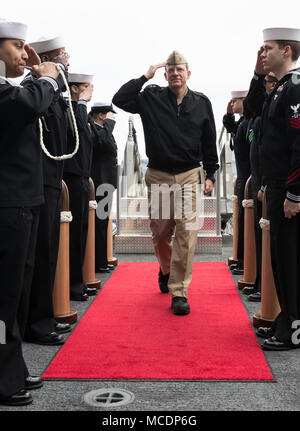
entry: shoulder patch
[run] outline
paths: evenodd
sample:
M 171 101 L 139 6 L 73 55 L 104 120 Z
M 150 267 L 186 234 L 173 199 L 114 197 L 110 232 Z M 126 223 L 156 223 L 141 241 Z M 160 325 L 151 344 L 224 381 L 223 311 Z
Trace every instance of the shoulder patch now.
M 299 103 L 295 105 L 291 105 L 290 108 L 292 112 L 290 119 L 290 124 L 292 128 L 296 129 L 300 129 L 300 115 L 299 111 L 300 107 L 300 103 Z

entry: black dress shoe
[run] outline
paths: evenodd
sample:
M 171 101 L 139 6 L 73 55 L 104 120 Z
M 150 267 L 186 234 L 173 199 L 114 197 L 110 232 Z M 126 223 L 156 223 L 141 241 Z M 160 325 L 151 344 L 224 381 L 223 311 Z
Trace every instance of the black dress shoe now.
M 257 336 L 261 337 L 262 338 L 271 338 L 273 336 L 273 332 L 272 328 L 268 327 L 259 327 L 256 332 Z
M 59 345 L 64 344 L 65 341 L 62 335 L 55 333 L 57 332 L 53 332 L 49 334 L 34 341 L 33 342 L 34 344 L 45 345 Z
M 110 268 L 108 267 L 104 267 L 106 268 L 99 267 L 101 268 L 96 269 L 96 272 L 101 273 L 108 273 L 110 272 Z
M 59 334 L 67 333 L 71 331 L 71 325 L 67 323 L 56 323 L 55 326 L 55 332 Z
M 170 275 L 169 273 L 164 275 L 162 273 L 161 268 L 160 271 L 158 275 L 158 281 L 159 287 L 162 293 L 169 293 L 168 285 L 169 275 Z
M 108 264 L 107 266 L 111 272 L 113 270 L 116 268 L 114 265 L 110 264 Z
M 248 286 L 247 286 L 243 288 L 242 293 L 246 295 L 249 295 L 255 293 L 254 287 Z
M 28 376 L 25 380 L 25 389 L 30 390 L 32 390 L 40 388 L 43 386 L 43 382 L 41 378 L 40 377 L 32 376 Z
M 187 304 L 187 299 L 184 297 L 173 297 L 172 299 L 172 303 L 171 307 L 172 307 L 173 314 L 178 315 L 186 315 L 190 313 L 190 307 L 188 303 Z
M 237 268 L 238 264 L 231 264 L 229 267 L 230 271 L 231 271 Z
M 97 293 L 97 288 L 86 287 L 84 290 L 84 294 L 85 293 L 89 296 L 95 296 Z
M 239 268 L 235 268 L 234 270 L 233 268 L 232 274 L 237 275 L 242 275 L 244 274 L 244 270 Z
M 280 341 L 274 336 L 273 336 L 270 338 L 265 340 L 262 345 L 262 349 L 264 350 L 279 351 L 284 351 L 298 348 L 300 347 L 298 344 L 297 346 L 291 343 L 288 343 Z
M 6 405 L 9 406 L 21 406 L 31 404 L 33 401 L 31 394 L 24 389 L 21 390 L 15 394 L 7 398 L 0 400 L 0 404 Z
M 87 301 L 88 299 L 88 294 L 83 292 L 79 293 L 81 294 L 72 294 L 70 295 L 70 299 L 76 301 Z
M 249 295 L 248 297 L 248 301 L 253 302 L 261 302 L 261 294 L 260 292 L 256 292 L 254 293 Z

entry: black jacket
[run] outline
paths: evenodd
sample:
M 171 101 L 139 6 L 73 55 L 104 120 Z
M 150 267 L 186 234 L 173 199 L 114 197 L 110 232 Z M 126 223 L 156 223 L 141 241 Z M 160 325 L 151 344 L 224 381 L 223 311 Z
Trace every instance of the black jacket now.
M 65 161 L 64 168 L 64 173 L 88 178 L 90 177 L 91 169 L 93 147 L 91 130 L 88 121 L 87 107 L 86 103 L 82 103 L 72 102 L 74 112 L 77 124 L 80 142 L 78 151 L 73 158 Z M 70 115 L 68 123 L 68 147 L 67 149 L 68 153 L 72 153 L 75 148 L 75 135 L 74 128 Z
M 62 93 L 64 90 L 64 82 L 60 74 L 57 79 L 59 89 L 56 93 L 54 98 L 46 113 L 42 116 L 43 132 L 43 137 L 44 143 L 48 151 L 54 156 L 58 156 L 66 153 L 67 147 L 67 134 L 68 116 L 67 118 L 68 105 L 67 101 L 63 98 Z M 44 185 L 50 186 L 61 190 L 64 161 L 56 161 L 48 157 L 43 152 L 43 171 Z M 37 80 L 30 74 L 28 74 L 22 83 L 22 85 L 28 80 Z M 65 72 L 66 78 L 68 74 Z
M 111 184 L 117 189 L 118 162 L 117 159 L 117 145 L 113 136 L 113 132 L 115 125 L 115 121 L 110 119 L 105 119 L 102 127 L 94 122 L 90 122 L 91 126 L 93 143 L 93 153 L 91 173 L 91 178 L 92 178 L 96 188 L 101 184 Z
M 55 91 L 53 85 L 45 79 L 38 79 L 33 81 L 28 81 L 23 84 L 23 88 L 12 86 L 6 83 L 0 84 L 0 207 L 28 207 L 40 205 L 44 202 L 43 187 L 42 158 L 42 152 L 39 135 L 38 118 L 47 112 L 55 96 Z
M 162 87 L 155 85 L 149 85 L 142 92 L 141 90 L 147 79 L 143 75 L 141 78 L 132 80 L 122 86 L 113 99 L 113 103 L 120 108 L 128 112 L 140 114 L 143 123 L 147 156 L 149 160 L 148 167 L 175 174 L 195 168 L 202 162 L 208 177 L 213 177 L 214 173 L 218 168 L 218 160 L 216 148 L 216 133 L 214 119 L 211 104 L 207 97 L 202 94 L 189 90 L 184 98 L 180 107 L 178 108 L 176 97 L 168 87 Z
M 262 165 L 263 182 L 267 184 L 273 180 L 281 180 L 286 183 L 287 197 L 288 199 L 295 202 L 300 202 L 300 68 L 290 72 L 283 77 L 269 95 L 263 105 L 262 114 L 262 120 L 260 130 L 260 138 Z M 259 84 L 259 80 L 257 80 L 257 87 Z
M 251 173 L 250 164 L 250 146 L 247 140 L 248 119 L 246 121 L 245 117 L 241 117 L 238 121 L 235 121 L 234 114 L 225 114 L 223 118 L 223 123 L 228 133 L 231 133 L 233 138 L 235 159 L 236 163 L 237 174 L 237 178 L 241 179 L 242 178 L 246 179 L 250 177 Z

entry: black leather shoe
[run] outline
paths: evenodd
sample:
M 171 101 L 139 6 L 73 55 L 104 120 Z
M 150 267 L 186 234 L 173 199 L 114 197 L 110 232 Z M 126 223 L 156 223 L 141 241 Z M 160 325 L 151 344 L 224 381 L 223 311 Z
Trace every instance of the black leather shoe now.
M 231 264 L 229 267 L 230 271 L 231 271 L 237 268 L 238 264 Z
M 244 274 L 244 270 L 243 269 L 235 268 L 237 269 L 233 269 L 232 274 L 237 275 L 242 275 Z
M 169 273 L 164 275 L 162 273 L 161 268 L 160 271 L 158 275 L 158 281 L 159 287 L 162 293 L 168 293 L 169 291 L 168 287 Z
M 96 272 L 103 273 L 109 273 L 110 271 L 109 267 L 104 267 L 106 268 L 99 267 L 101 268 L 98 268 Z
M 262 349 L 265 350 L 280 351 L 284 351 L 293 349 L 297 347 L 299 348 L 299 345 L 294 345 L 291 343 L 287 343 L 280 341 L 274 336 L 273 336 L 270 338 L 265 340 L 262 345 Z
M 67 323 L 56 323 L 55 326 L 55 332 L 59 334 L 62 334 L 67 333 L 71 331 L 71 325 Z
M 55 333 L 57 332 L 53 332 L 49 334 L 34 341 L 33 342 L 34 344 L 47 345 L 59 345 L 64 344 L 65 341 L 62 335 Z
M 261 337 L 262 338 L 271 338 L 273 335 L 273 330 L 271 328 L 267 327 L 259 327 L 256 332 L 257 336 Z
M 30 390 L 38 389 L 42 387 L 43 386 L 43 382 L 41 378 L 39 377 L 32 376 L 28 376 L 25 380 L 25 389 Z
M 186 315 L 190 313 L 190 307 L 185 297 L 173 297 L 172 299 L 172 303 L 171 307 L 172 307 L 173 314 L 178 315 Z
M 33 401 L 31 394 L 24 389 L 21 390 L 15 394 L 5 399 L 1 400 L 0 399 L 0 404 L 6 405 L 9 406 L 21 406 L 31 404 Z
M 255 293 L 254 287 L 248 286 L 247 286 L 243 288 L 242 293 L 246 295 L 249 295 Z
M 87 287 L 84 289 L 84 293 L 85 293 L 89 296 L 95 296 L 97 293 L 97 288 L 93 288 Z
M 71 294 L 70 297 L 71 300 L 78 301 L 84 301 L 88 300 L 88 295 L 86 293 L 82 292 L 80 294 L 74 295 L 76 294 Z
M 253 302 L 261 302 L 261 294 L 260 292 L 256 292 L 254 293 L 249 295 L 248 297 L 248 301 Z
M 109 264 L 107 266 L 111 272 L 113 270 L 116 268 L 115 265 Z

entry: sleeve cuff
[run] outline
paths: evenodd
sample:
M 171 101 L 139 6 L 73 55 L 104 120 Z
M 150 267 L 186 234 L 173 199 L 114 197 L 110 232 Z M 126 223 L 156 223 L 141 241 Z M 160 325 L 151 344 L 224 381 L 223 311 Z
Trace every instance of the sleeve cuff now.
M 142 87 L 148 80 L 145 76 L 146 75 L 142 75 L 138 80 L 140 83 Z
M 290 201 L 297 203 L 300 203 L 300 197 L 299 195 L 295 195 L 289 192 L 287 192 L 286 198 Z
M 254 74 L 253 79 L 258 80 L 265 77 L 266 75 L 265 74 L 261 75 L 257 74 L 254 70 Z
M 82 104 L 80 105 L 85 105 L 87 108 L 87 103 L 89 103 L 85 100 L 79 100 L 78 103 L 78 105 Z
M 56 80 L 50 77 L 46 76 L 39 78 L 39 80 L 44 80 L 48 82 L 52 85 L 55 92 L 58 91 L 58 87 L 59 88 L 57 83 Z
M 265 186 L 262 185 L 260 189 L 260 192 L 261 190 L 264 194 L 265 190 Z

